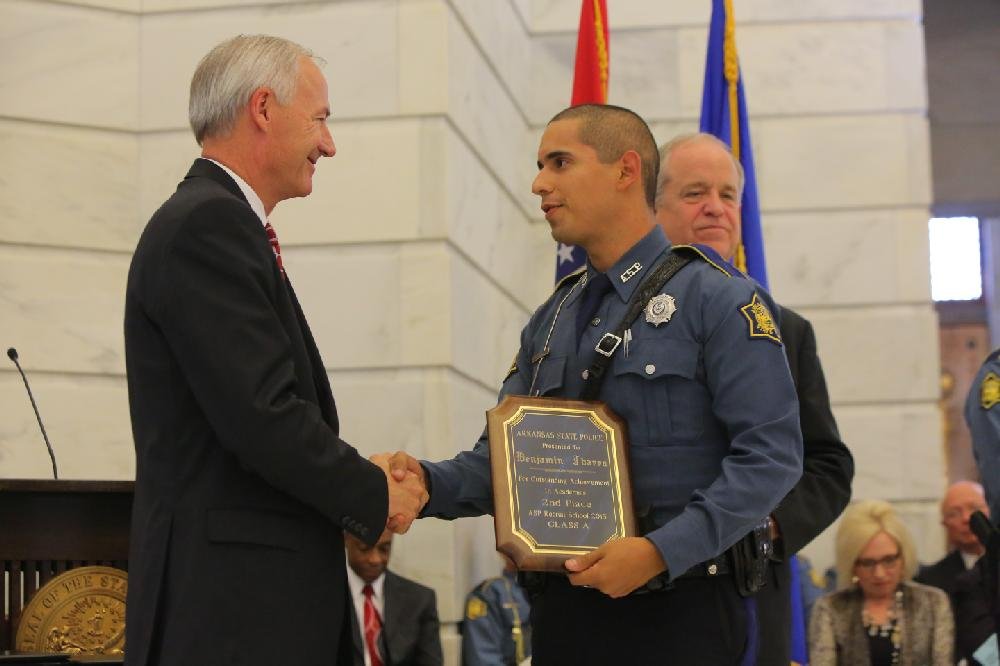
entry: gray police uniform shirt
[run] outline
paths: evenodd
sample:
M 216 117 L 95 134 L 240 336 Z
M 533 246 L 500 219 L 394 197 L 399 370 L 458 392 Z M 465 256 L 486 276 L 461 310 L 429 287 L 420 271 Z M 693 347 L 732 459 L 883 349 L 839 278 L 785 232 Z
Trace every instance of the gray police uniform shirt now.
M 993 520 L 1000 520 L 1000 348 L 987 357 L 974 380 L 965 404 L 965 417 L 972 435 L 973 451 L 977 462 Z
M 462 630 L 462 666 L 507 666 L 519 663 L 516 631 L 519 635 L 521 662 L 531 654 L 531 636 L 529 620 L 530 605 L 525 592 L 517 582 L 512 574 L 505 574 L 499 577 L 487 579 L 473 589 L 467 597 Z
M 631 342 L 617 347 L 598 396 L 628 423 L 634 506 L 652 528 L 646 535 L 659 550 L 672 578 L 725 551 L 771 511 L 801 476 L 802 448 L 797 399 L 772 312 L 777 310 L 769 296 L 739 272 L 703 255 L 680 270 L 659 292 L 673 297 L 677 308 L 670 320 L 655 327 L 641 313 L 630 328 Z M 597 342 L 622 320 L 633 292 L 671 249 L 662 229 L 657 225 L 607 272 L 615 288 L 604 298 L 577 346 L 576 316 L 582 290 L 579 278 L 566 280 L 534 314 L 522 332 L 520 350 L 499 394 L 501 399 L 508 394 L 579 397 Z M 438 463 L 423 463 L 431 485 L 431 495 L 423 515 L 450 518 L 491 513 L 493 506 L 487 437 L 485 431 L 473 449 Z M 548 355 L 542 352 L 559 303 L 563 305 L 551 334 Z

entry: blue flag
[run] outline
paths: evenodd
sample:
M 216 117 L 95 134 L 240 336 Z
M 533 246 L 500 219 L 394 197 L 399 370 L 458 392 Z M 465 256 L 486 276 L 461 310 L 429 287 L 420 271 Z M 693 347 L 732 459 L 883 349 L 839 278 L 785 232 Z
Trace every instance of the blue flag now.
M 700 131 L 712 134 L 728 144 L 743 167 L 745 179 L 741 210 L 742 226 L 742 241 L 734 261 L 735 265 L 746 272 L 767 289 L 768 284 L 753 157 L 744 89 L 735 43 L 735 21 L 732 9 L 732 0 L 714 0 L 708 44 L 700 124 Z
M 791 648 L 790 655 L 792 664 L 806 666 L 808 661 L 805 620 L 800 565 L 797 556 L 793 555 L 787 558 L 786 564 L 790 572 L 789 592 L 791 596 Z
M 583 248 L 578 246 L 559 243 L 557 245 L 556 268 L 556 282 L 558 282 L 568 275 L 579 269 L 586 264 L 587 255 Z

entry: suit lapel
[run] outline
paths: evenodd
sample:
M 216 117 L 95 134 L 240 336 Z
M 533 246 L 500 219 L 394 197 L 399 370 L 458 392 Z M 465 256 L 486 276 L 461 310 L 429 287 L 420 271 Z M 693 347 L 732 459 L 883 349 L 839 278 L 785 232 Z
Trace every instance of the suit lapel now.
M 390 644 L 390 637 L 399 635 L 399 629 L 402 625 L 401 613 L 408 606 L 400 597 L 400 588 L 396 576 L 387 570 L 385 574 L 383 611 L 384 621 L 382 637 L 384 653 L 386 658 L 386 665 L 390 666 L 393 662 L 394 648 L 398 649 L 398 645 Z
M 348 588 L 348 596 L 351 597 L 351 602 L 348 604 L 350 617 L 352 644 L 353 642 L 355 657 L 355 663 L 364 664 L 364 646 L 360 622 L 356 612 L 352 594 Z

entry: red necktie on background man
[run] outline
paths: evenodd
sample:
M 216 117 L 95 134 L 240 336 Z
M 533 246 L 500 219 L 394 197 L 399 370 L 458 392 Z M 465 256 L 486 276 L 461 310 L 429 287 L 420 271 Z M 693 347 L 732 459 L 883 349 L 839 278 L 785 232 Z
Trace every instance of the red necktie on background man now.
M 371 662 L 371 666 L 383 666 L 383 662 L 378 649 L 378 641 L 381 631 L 382 623 L 372 598 L 373 594 L 373 589 L 370 584 L 366 584 L 363 589 L 363 594 L 365 598 L 364 609 L 364 634 L 365 646 Z

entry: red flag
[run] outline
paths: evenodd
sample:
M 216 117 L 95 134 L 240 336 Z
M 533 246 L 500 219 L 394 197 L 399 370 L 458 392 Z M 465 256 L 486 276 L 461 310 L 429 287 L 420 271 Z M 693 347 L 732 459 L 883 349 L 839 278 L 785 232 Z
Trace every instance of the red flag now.
M 609 48 L 606 0 L 582 0 L 582 4 L 577 46 L 573 88 L 571 105 L 590 103 L 606 104 L 609 76 Z
M 607 94 L 609 75 L 609 49 L 606 0 L 583 0 L 582 4 L 576 56 L 571 106 L 589 103 L 606 104 Z M 582 247 L 559 243 L 557 251 L 556 282 L 578 269 L 586 263 L 586 254 Z

